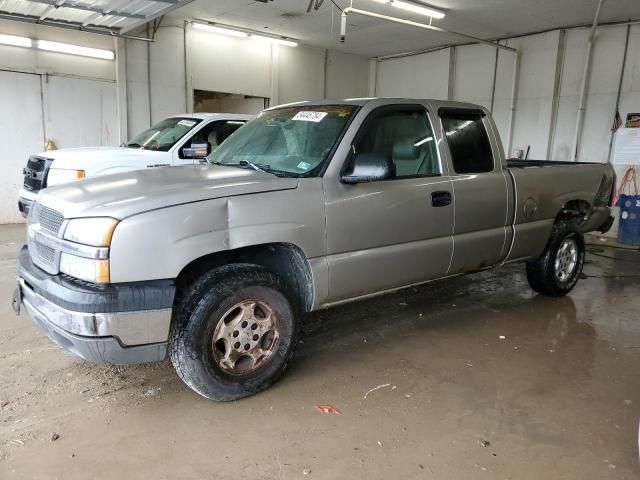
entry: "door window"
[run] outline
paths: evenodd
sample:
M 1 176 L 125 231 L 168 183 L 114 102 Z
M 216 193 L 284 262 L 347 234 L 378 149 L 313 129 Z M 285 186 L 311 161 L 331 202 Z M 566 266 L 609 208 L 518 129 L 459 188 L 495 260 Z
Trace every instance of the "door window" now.
M 378 113 L 374 112 L 362 127 L 362 137 L 356 141 L 356 154 L 375 154 L 392 161 L 395 172 L 394 178 L 404 178 L 434 176 L 441 174 L 435 139 L 426 110 L 422 107 L 412 106 L 399 106 L 390 108 L 382 108 Z
M 212 153 L 220 145 L 233 133 L 245 123 L 244 121 L 234 121 L 222 121 L 212 122 L 204 126 L 202 129 L 195 133 L 189 142 L 185 146 L 204 144 L 208 144 L 208 154 Z
M 452 157 L 453 168 L 457 174 L 469 174 L 491 172 L 494 168 L 494 161 L 490 142 L 483 121 L 483 115 L 479 114 L 457 113 L 446 113 L 441 116 L 443 128 Z

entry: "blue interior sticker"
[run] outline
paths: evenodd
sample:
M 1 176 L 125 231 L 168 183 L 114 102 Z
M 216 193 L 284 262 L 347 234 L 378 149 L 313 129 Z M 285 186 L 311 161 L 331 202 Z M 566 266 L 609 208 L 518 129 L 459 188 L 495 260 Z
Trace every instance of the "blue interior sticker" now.
M 311 167 L 311 164 L 307 162 L 301 161 L 297 166 L 298 169 L 307 170 Z

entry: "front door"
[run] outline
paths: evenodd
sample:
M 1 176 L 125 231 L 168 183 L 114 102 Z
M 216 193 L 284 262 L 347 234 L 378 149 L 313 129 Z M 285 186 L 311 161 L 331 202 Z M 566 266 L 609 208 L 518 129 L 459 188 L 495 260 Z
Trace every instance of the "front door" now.
M 175 149 L 174 157 L 173 161 L 174 165 L 181 165 L 197 163 L 199 159 L 187 158 L 183 153 L 183 148 L 187 147 L 191 147 L 195 145 L 206 145 L 207 149 L 207 155 L 211 154 L 221 144 L 233 133 L 246 122 L 238 120 L 232 120 L 226 121 L 222 120 L 211 122 L 205 125 L 196 132 L 188 139 L 183 142 L 179 147 Z M 204 157 L 201 159 L 204 161 Z
M 421 282 L 443 276 L 449 267 L 452 253 L 453 209 L 451 179 L 443 173 L 435 136 L 427 111 L 423 105 L 394 105 L 379 108 L 370 113 L 355 138 L 351 153 L 345 162 L 352 162 L 356 155 L 372 153 L 393 162 L 394 175 L 389 180 L 349 185 L 340 183 L 338 179 L 325 180 L 329 282 L 329 303 Z

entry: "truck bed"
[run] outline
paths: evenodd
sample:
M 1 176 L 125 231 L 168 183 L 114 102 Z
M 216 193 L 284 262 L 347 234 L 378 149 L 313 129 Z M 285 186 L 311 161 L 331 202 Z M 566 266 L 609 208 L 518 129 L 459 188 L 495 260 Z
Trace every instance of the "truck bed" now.
M 520 168 L 543 167 L 564 165 L 568 165 L 593 164 L 598 164 L 595 162 L 578 162 L 566 161 L 544 160 L 527 160 L 511 159 L 507 159 L 507 168 Z

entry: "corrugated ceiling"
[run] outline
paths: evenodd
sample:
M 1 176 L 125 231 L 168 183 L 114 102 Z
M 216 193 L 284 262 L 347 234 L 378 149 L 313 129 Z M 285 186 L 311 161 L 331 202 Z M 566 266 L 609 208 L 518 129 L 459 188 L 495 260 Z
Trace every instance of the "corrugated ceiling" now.
M 0 0 L 0 15 L 17 15 L 26 17 L 33 21 L 46 22 L 62 22 L 79 27 L 97 27 L 106 28 L 120 32 L 124 32 L 173 10 L 190 2 L 190 0 Z

